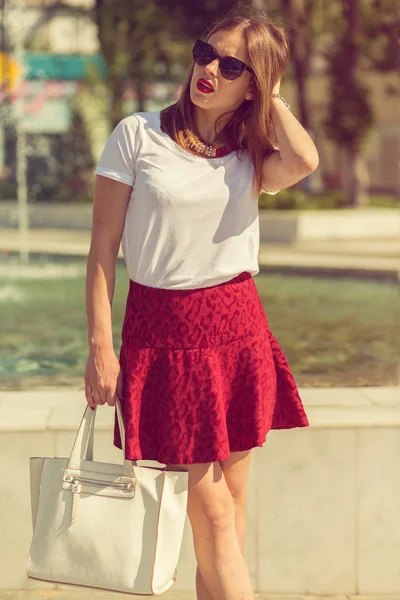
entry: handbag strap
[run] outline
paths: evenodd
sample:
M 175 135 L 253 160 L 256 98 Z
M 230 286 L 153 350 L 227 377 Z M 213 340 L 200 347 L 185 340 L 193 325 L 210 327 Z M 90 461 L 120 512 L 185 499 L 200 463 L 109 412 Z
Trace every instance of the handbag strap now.
M 86 452 L 86 460 L 93 461 L 94 451 L 94 431 L 95 419 L 95 415 L 94 413 L 94 417 L 91 422 L 88 441 Z
M 68 464 L 68 468 L 73 469 L 82 469 L 84 460 L 93 461 L 94 433 L 96 409 L 93 412 L 89 405 L 87 405 L 83 414 L 75 439 Z M 125 429 L 120 401 L 117 397 L 116 405 L 117 415 L 120 432 L 124 462 L 122 466 L 122 474 L 130 477 L 134 477 L 134 469 L 132 461 L 125 458 Z

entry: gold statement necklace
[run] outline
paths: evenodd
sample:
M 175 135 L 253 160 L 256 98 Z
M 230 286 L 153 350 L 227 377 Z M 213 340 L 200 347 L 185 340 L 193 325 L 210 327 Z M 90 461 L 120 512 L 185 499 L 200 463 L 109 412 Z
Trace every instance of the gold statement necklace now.
M 231 144 L 220 147 L 216 147 L 210 144 L 206 144 L 197 139 L 193 140 L 189 139 L 185 135 L 187 147 L 192 150 L 198 154 L 203 156 L 210 157 L 219 157 L 228 154 L 233 151 L 235 147 Z

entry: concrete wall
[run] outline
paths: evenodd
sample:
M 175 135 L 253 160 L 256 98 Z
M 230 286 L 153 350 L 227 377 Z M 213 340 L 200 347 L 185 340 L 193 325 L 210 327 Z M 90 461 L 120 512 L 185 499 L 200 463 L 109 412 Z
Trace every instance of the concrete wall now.
M 400 543 L 400 388 L 314 389 L 299 389 L 311 424 L 309 428 L 269 432 L 264 447 L 254 449 L 248 486 L 248 536 L 246 558 L 255 592 L 281 594 L 375 594 L 380 596 L 400 593 L 399 549 Z M 71 589 L 26 579 L 25 570 L 32 532 L 30 508 L 29 456 L 69 456 L 76 431 L 86 405 L 83 390 L 53 390 L 32 392 L 0 392 L 0 590 L 43 588 Z M 122 463 L 122 452 L 112 445 L 113 408 L 104 405 L 97 411 L 94 460 Z M 187 590 L 189 598 L 194 589 L 195 560 L 190 524 L 187 519 L 175 590 Z
M 274 211 L 264 210 L 260 211 L 260 238 L 264 241 L 290 244 L 298 242 L 309 241 L 348 240 L 368 240 L 393 238 L 400 239 L 400 211 L 396 209 L 365 208 L 365 209 L 320 210 L 298 211 L 282 210 Z

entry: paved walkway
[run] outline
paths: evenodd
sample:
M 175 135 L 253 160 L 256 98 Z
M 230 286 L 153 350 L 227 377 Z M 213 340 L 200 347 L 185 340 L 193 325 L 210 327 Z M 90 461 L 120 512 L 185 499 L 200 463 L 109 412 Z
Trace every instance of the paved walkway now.
M 328 272 L 336 271 L 340 274 L 346 272 L 372 274 L 388 276 L 396 279 L 400 277 L 400 239 L 371 240 L 329 241 L 301 242 L 292 245 L 260 243 L 259 261 L 260 267 L 317 270 Z M 31 229 L 28 234 L 24 245 L 31 254 L 50 254 L 64 256 L 87 256 L 90 245 L 90 231 L 47 229 Z M 0 254 L 19 252 L 20 240 L 17 230 L 8 228 L 0 228 Z
M 41 589 L 19 591 L 15 590 L 7 591 L 0 591 L 0 600 L 88 600 L 111 600 L 111 598 L 117 600 L 126 600 L 127 595 L 113 592 L 87 591 L 71 591 L 64 586 L 64 590 Z M 400 600 L 400 595 L 340 595 L 295 595 L 259 594 L 255 593 L 255 600 Z M 161 596 L 167 600 L 196 600 L 196 595 L 194 592 L 176 591 L 170 591 Z

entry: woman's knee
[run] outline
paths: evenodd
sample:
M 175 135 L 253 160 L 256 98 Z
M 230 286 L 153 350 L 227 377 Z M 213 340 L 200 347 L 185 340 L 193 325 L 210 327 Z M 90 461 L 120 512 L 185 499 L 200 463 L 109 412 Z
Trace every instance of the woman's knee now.
M 188 515 L 193 529 L 199 531 L 216 532 L 234 528 L 235 517 L 234 503 L 220 466 L 218 462 L 203 464 L 189 465 Z
M 235 515 L 234 506 L 231 498 L 220 497 L 211 495 L 207 500 L 194 503 L 192 502 L 189 508 L 190 512 L 189 517 L 193 526 L 202 531 L 207 532 L 207 534 L 215 534 L 222 533 L 229 530 L 234 530 L 235 526 Z
M 234 528 L 236 515 L 234 499 L 227 484 L 219 462 L 179 465 L 167 465 L 167 470 L 183 470 L 188 471 L 188 496 L 187 513 L 194 531 L 203 532 L 208 534 L 215 533 Z

